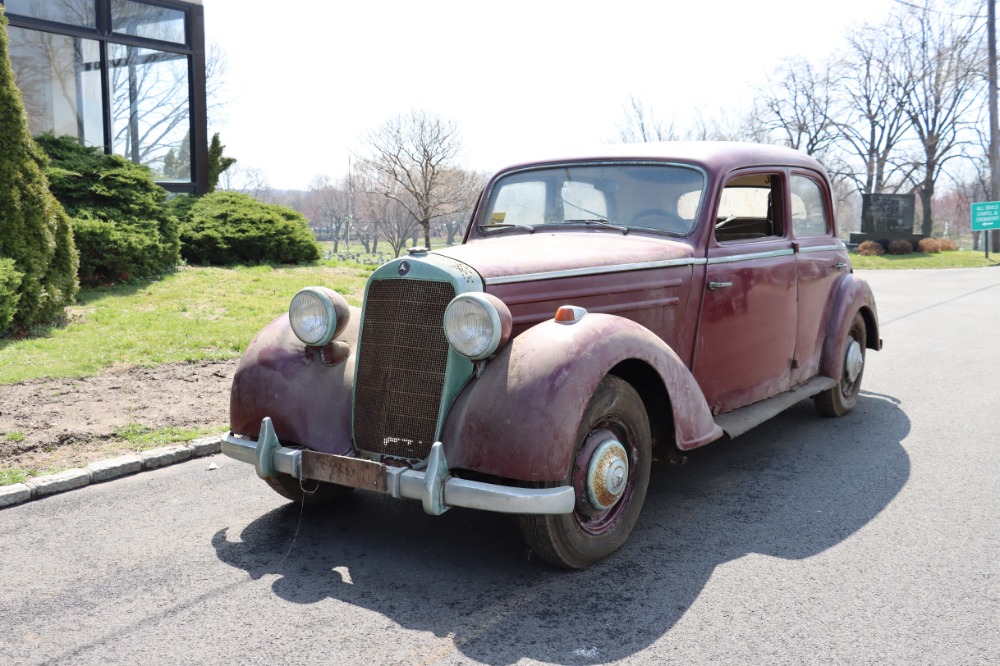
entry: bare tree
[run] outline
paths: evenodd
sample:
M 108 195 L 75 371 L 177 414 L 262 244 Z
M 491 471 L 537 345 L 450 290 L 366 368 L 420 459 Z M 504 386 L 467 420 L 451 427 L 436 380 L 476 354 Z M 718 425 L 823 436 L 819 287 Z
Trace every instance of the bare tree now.
M 720 109 L 714 113 L 710 114 L 700 109 L 696 111 L 696 115 L 691 129 L 685 133 L 684 138 L 701 141 L 746 141 L 758 143 L 770 143 L 769 133 L 764 123 L 762 113 L 755 102 L 747 109 Z
M 217 190 L 236 191 L 241 192 L 262 201 L 269 201 L 273 196 L 273 189 L 269 183 L 263 170 L 256 167 L 249 167 L 236 163 L 233 167 L 220 174 L 220 181 Z
M 961 147 L 975 137 L 975 125 L 985 105 L 985 92 L 977 69 L 979 56 L 983 48 L 982 32 L 975 30 L 974 18 L 958 18 L 954 14 L 934 9 L 926 0 L 922 6 L 908 5 L 909 10 L 897 23 L 896 38 L 903 47 L 901 58 L 902 68 L 896 68 L 896 75 L 905 74 L 906 80 L 898 83 L 899 87 L 907 91 L 905 107 L 910 126 L 919 140 L 920 154 L 916 161 L 914 179 L 922 204 L 922 232 L 926 237 L 932 234 L 932 205 L 936 184 L 948 163 L 962 156 Z
M 451 176 L 452 172 L 459 171 L 457 162 L 461 148 L 461 141 L 456 122 L 444 120 L 421 110 L 415 110 L 406 115 L 395 117 L 367 135 L 366 140 L 367 154 L 359 163 L 359 168 L 366 173 L 374 191 L 402 206 L 423 230 L 425 245 L 430 248 L 430 225 L 432 220 L 469 207 L 469 202 L 475 193 L 474 184 Z
M 388 182 L 382 187 L 367 181 L 368 175 L 360 175 L 357 184 L 361 192 L 356 201 L 359 220 L 371 227 L 374 237 L 383 239 L 393 248 L 394 256 L 398 257 L 403 247 L 420 230 L 420 226 L 401 200 L 405 200 L 410 195 L 401 189 L 392 196 L 385 196 L 384 191 L 389 188 Z M 374 245 L 372 251 L 376 251 Z
M 842 75 L 836 80 L 835 93 L 840 107 L 835 111 L 840 147 L 848 156 L 844 163 L 850 167 L 840 174 L 852 179 L 861 193 L 879 193 L 891 189 L 889 183 L 893 181 L 897 190 L 903 181 L 895 160 L 899 154 L 899 146 L 910 127 L 910 120 L 906 110 L 906 102 L 912 82 L 908 79 L 900 57 L 901 45 L 887 32 L 887 26 L 865 24 L 850 35 L 843 59 Z
M 334 244 L 333 252 L 338 252 L 340 242 L 352 220 L 352 205 L 349 178 L 345 177 L 341 183 L 335 184 L 327 175 L 314 178 L 305 194 L 303 204 L 303 213 L 310 221 L 318 240 L 332 240 Z
M 786 59 L 764 86 L 757 91 L 763 126 L 785 145 L 820 159 L 828 153 L 837 140 L 836 124 L 833 115 L 834 100 L 831 83 L 837 78 L 830 61 L 816 68 L 803 57 Z
M 678 140 L 678 136 L 674 132 L 673 122 L 667 124 L 656 118 L 651 108 L 637 96 L 630 95 L 627 102 L 623 106 L 623 115 L 617 126 L 617 135 L 611 142 L 634 143 L 641 143 Z

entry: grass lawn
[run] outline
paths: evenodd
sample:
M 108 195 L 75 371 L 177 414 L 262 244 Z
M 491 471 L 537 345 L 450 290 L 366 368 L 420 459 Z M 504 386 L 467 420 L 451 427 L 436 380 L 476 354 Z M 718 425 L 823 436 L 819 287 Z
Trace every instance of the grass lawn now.
M 983 251 L 960 250 L 930 254 L 926 254 L 917 252 L 905 255 L 864 256 L 851 254 L 850 259 L 853 266 L 860 269 L 912 269 L 935 268 L 963 268 L 995 266 L 1000 265 L 1000 255 L 991 253 L 989 260 L 985 259 L 985 255 Z
M 69 322 L 64 326 L 45 329 L 24 340 L 0 339 L 0 385 L 41 377 L 74 377 L 95 374 L 114 364 L 152 366 L 166 362 L 216 360 L 239 357 L 254 335 L 269 321 L 286 310 L 293 293 L 304 286 L 321 285 L 342 293 L 352 305 L 360 305 L 364 284 L 372 269 L 351 263 L 328 262 L 323 265 L 300 267 L 279 267 L 263 266 L 230 268 L 184 267 L 160 280 L 133 282 L 118 286 L 82 289 L 76 305 L 69 308 Z

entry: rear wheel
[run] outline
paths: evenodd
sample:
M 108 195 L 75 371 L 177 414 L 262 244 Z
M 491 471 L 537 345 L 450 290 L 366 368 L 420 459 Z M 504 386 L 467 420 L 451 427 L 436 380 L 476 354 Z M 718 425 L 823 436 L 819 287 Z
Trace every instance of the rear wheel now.
M 575 511 L 570 514 L 521 516 L 521 528 L 528 545 L 541 558 L 554 565 L 566 568 L 580 569 L 611 554 L 625 542 L 638 519 L 649 482 L 651 451 L 650 426 L 642 400 L 632 386 L 618 377 L 608 375 L 602 380 L 586 408 L 578 430 L 575 456 L 567 477 L 558 485 L 573 485 L 576 496 Z
M 847 336 L 843 361 L 842 376 L 839 384 L 815 396 L 815 405 L 820 414 L 831 417 L 841 416 L 853 408 L 857 402 L 859 396 L 865 361 L 866 328 L 863 316 L 858 311 L 855 315 Z
M 274 477 L 263 479 L 272 489 L 280 495 L 297 503 L 302 503 L 310 505 L 326 503 L 345 496 L 351 492 L 352 488 L 324 482 L 309 480 L 302 481 L 286 474 L 277 473 Z

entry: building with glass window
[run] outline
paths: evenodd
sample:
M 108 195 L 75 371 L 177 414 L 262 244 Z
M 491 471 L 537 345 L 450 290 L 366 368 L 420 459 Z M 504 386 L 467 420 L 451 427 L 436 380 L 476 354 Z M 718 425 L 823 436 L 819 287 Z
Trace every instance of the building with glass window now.
M 204 29 L 202 0 L 2 0 L 9 23 L 10 54 L 17 84 L 21 90 L 33 135 L 49 132 L 78 136 L 84 143 L 149 166 L 163 187 L 173 192 L 204 193 L 207 188 L 207 137 Z

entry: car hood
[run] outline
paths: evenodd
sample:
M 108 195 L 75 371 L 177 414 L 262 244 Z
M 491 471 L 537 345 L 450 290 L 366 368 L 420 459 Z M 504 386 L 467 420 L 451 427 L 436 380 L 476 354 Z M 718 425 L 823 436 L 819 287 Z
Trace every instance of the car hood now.
M 630 234 L 626 236 L 603 231 L 541 233 L 509 235 L 496 238 L 480 239 L 433 252 L 464 263 L 477 271 L 486 283 L 503 278 L 557 277 L 551 273 L 571 271 L 575 274 L 586 272 L 611 272 L 620 266 L 622 270 L 633 270 L 643 264 L 689 259 L 693 257 L 693 249 L 690 245 L 671 239 Z

